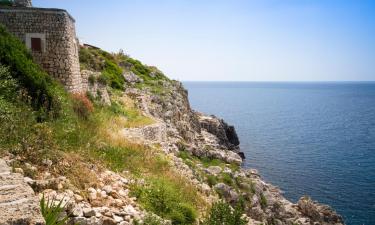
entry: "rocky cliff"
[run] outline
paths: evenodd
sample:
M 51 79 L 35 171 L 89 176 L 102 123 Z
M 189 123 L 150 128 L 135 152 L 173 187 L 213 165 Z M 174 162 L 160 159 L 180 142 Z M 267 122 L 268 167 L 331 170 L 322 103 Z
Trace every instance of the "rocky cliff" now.
M 5 160 L 0 160 L 0 224 L 43 224 L 38 202 L 43 196 L 55 205 L 62 203 L 62 211 L 59 215 L 71 224 L 116 225 L 144 224 L 149 225 L 172 224 L 213 224 L 204 222 L 211 217 L 211 209 L 218 202 L 225 202 L 230 208 L 215 214 L 226 213 L 226 217 L 236 212 L 241 212 L 237 221 L 244 221 L 248 224 L 279 225 L 312 225 L 343 225 L 343 219 L 329 207 L 315 202 L 308 197 L 303 197 L 295 204 L 284 198 L 278 188 L 263 181 L 257 170 L 240 168 L 244 158 L 239 147 L 239 140 L 234 127 L 217 117 L 194 111 L 190 105 L 187 92 L 181 83 L 169 79 L 156 68 L 145 65 L 121 53 L 111 54 L 98 49 L 81 49 L 82 74 L 89 93 L 70 96 L 47 92 L 67 101 L 61 105 L 63 113 L 44 121 L 35 110 L 28 105 L 23 92 L 20 98 L 14 88 L 16 81 L 0 63 L 0 86 L 6 89 L 9 96 L 0 94 L 0 155 Z M 239 224 L 233 221 L 227 225 Z
M 156 96 L 145 90 L 138 90 L 128 89 L 126 93 L 131 95 L 138 103 L 143 112 L 155 118 L 167 128 L 154 131 L 157 132 L 165 132 L 165 137 L 161 143 L 166 153 L 174 153 L 177 157 L 181 151 L 185 151 L 199 158 L 206 157 L 212 159 L 219 159 L 226 163 L 223 167 L 217 166 L 204 167 L 199 162 L 192 166 L 193 158 L 183 160 L 175 159 L 176 164 L 185 164 L 190 165 L 187 170 L 196 175 L 192 179 L 203 180 L 204 184 L 208 184 L 207 177 L 212 176 L 217 178 L 217 183 L 210 183 L 211 188 L 206 185 L 209 194 L 217 195 L 234 205 L 240 200 L 245 200 L 246 212 L 249 224 L 299 224 L 303 225 L 312 224 L 343 224 L 343 219 L 329 207 L 313 201 L 308 197 L 302 197 L 297 203 L 293 203 L 284 198 L 278 188 L 263 181 L 255 169 L 231 168 L 231 164 L 241 164 L 244 157 L 239 148 L 239 141 L 234 127 L 227 124 L 224 120 L 198 112 L 192 110 L 187 97 L 187 91 L 183 88 L 181 83 L 173 81 L 162 83 L 166 91 L 163 96 Z M 220 182 L 221 177 L 228 175 L 232 181 Z M 140 137 L 147 140 L 148 136 Z M 153 134 L 152 136 L 161 136 Z

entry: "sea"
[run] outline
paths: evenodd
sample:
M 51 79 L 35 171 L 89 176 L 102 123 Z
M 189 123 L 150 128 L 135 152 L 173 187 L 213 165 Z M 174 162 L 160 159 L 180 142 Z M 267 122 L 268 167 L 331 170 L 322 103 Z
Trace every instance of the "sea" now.
M 315 200 L 331 206 L 344 217 L 346 224 L 351 225 L 375 225 L 375 82 L 183 82 L 189 93 L 189 99 L 193 109 L 209 114 L 214 114 L 224 119 L 230 124 L 235 125 L 241 144 L 241 150 L 245 153 L 247 158 L 243 166 L 257 169 L 264 179 L 268 182 L 279 187 L 283 192 L 285 197 L 294 202 L 304 195 L 309 195 Z

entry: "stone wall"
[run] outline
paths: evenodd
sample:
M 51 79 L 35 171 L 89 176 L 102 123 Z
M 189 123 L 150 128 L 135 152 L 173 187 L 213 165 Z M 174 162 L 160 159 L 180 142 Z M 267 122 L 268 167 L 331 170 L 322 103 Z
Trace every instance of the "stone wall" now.
M 76 37 L 75 26 L 75 21 L 65 10 L 55 9 L 27 8 L 23 8 L 12 7 L 10 8 L 0 7 L 0 23 L 4 24 L 7 29 L 21 40 L 27 45 L 30 45 L 30 38 L 35 37 L 42 39 L 42 52 L 32 52 L 35 61 L 41 65 L 50 75 L 61 81 L 68 91 L 74 92 L 78 92 L 82 90 L 82 78 L 80 72 L 79 57 L 78 52 L 79 48 L 79 44 Z
M 16 6 L 23 7 L 32 7 L 32 1 L 30 0 L 16 0 L 14 1 Z

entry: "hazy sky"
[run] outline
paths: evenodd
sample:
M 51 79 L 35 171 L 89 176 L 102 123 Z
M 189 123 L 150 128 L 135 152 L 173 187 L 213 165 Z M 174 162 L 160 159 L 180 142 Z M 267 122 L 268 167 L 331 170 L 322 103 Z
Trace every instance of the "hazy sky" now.
M 78 38 L 86 42 L 112 52 L 121 49 L 131 56 L 149 65 L 155 65 L 171 78 L 182 80 L 288 81 L 375 80 L 375 1 L 365 0 L 193 0 L 100 0 L 33 0 L 33 6 L 61 8 L 67 9 L 76 20 Z

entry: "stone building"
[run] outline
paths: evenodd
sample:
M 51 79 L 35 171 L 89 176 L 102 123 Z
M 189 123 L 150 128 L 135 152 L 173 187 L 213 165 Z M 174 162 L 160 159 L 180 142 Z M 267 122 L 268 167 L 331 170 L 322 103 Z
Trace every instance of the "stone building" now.
M 31 0 L 14 0 L 11 6 L 0 6 L 0 24 L 2 24 L 13 34 L 26 44 L 26 46 L 30 49 L 35 61 L 41 65 L 49 74 L 59 80 L 65 86 L 68 91 L 74 92 L 78 92 L 82 90 L 82 78 L 80 73 L 79 54 L 78 56 L 79 45 L 75 30 L 75 20 L 66 10 L 60 9 L 36 8 L 32 6 Z

